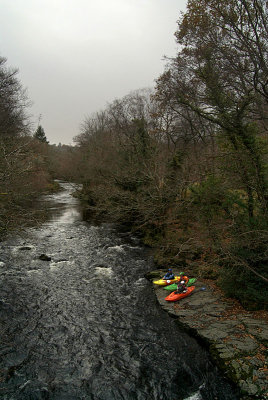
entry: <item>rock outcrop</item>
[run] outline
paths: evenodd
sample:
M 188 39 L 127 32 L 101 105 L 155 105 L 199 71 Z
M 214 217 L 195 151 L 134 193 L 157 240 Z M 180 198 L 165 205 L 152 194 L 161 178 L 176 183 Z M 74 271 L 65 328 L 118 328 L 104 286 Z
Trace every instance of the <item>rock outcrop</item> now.
M 268 334 L 268 322 L 258 317 L 258 313 L 235 309 L 233 300 L 224 298 L 221 292 L 206 282 L 197 280 L 193 294 L 175 303 L 167 302 L 164 298 L 170 293 L 161 286 L 154 285 L 155 293 L 159 303 L 172 317 L 176 319 L 176 323 L 208 348 L 211 355 L 215 362 L 228 378 L 240 388 L 242 399 L 268 399 L 268 356 L 267 352 Z M 157 270 L 147 274 L 146 278 L 150 280 L 163 276 L 165 271 Z M 207 290 L 200 290 L 203 286 Z M 175 274 L 179 272 L 172 270 Z

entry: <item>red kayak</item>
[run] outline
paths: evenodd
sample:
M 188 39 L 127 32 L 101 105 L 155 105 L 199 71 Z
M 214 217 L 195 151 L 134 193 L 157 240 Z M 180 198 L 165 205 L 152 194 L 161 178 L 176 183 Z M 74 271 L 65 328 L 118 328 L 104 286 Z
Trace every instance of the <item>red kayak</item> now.
M 195 287 L 195 286 L 187 287 L 187 288 L 185 293 L 176 293 L 176 291 L 174 291 L 164 299 L 167 301 L 176 301 L 188 296 L 189 295 L 194 291 Z

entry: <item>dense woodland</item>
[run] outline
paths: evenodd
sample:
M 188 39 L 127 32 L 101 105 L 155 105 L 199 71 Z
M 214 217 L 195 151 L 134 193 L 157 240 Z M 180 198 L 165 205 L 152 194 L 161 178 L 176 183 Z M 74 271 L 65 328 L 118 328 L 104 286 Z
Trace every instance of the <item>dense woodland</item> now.
M 115 100 L 104 109 L 85 119 L 75 140 L 76 146 L 50 146 L 40 124 L 33 135 L 27 114 L 28 101 L 14 71 L 8 68 L 3 58 L 0 65 L 0 119 L 1 137 L 0 180 L 1 184 L 0 205 L 0 229 L 2 234 L 16 224 L 18 217 L 23 225 L 36 217 L 31 204 L 34 198 L 53 186 L 53 179 L 59 178 L 82 183 L 83 187 L 80 196 L 84 203 L 88 216 L 107 221 L 120 222 L 141 236 L 146 244 L 153 248 L 156 262 L 162 266 L 179 265 L 195 276 L 215 280 L 227 295 L 237 298 L 248 309 L 267 309 L 267 285 L 268 281 L 267 254 L 268 249 L 267 212 L 268 195 L 267 164 L 268 35 L 267 3 L 260 0 L 229 0 L 221 3 L 216 0 L 189 0 L 187 10 L 180 18 L 175 35 L 179 50 L 175 57 L 166 60 L 166 67 L 153 89 L 141 89 Z M 27 222 L 23 216 L 28 206 Z

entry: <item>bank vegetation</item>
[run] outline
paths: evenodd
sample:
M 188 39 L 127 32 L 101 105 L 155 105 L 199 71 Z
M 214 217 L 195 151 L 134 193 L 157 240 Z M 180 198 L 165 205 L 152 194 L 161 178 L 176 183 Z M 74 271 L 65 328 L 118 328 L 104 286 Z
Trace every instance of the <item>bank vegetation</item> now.
M 105 109 L 90 116 L 82 123 L 81 132 L 75 139 L 81 157 L 77 164 L 83 188 L 81 196 L 85 202 L 89 215 L 126 224 L 134 231 L 142 235 L 144 242 L 153 247 L 156 261 L 162 266 L 183 265 L 195 275 L 217 280 L 228 296 L 237 297 L 246 308 L 254 309 L 267 308 L 267 204 L 268 200 L 267 183 L 267 160 L 268 36 L 267 5 L 265 1 L 231 0 L 220 2 L 213 0 L 189 0 L 186 12 L 180 17 L 175 35 L 179 50 L 175 57 L 167 60 L 165 70 L 157 80 L 154 90 L 146 89 L 138 90 L 112 102 Z

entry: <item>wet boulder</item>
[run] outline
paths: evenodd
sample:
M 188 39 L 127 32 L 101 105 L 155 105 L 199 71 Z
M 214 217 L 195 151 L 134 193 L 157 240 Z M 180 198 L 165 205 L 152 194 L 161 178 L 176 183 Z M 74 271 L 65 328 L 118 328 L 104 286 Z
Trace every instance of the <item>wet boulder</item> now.
M 45 254 L 41 254 L 39 257 L 40 260 L 45 261 L 51 261 L 51 257 L 50 257 Z

